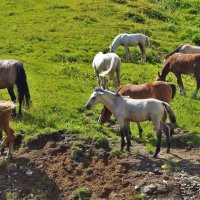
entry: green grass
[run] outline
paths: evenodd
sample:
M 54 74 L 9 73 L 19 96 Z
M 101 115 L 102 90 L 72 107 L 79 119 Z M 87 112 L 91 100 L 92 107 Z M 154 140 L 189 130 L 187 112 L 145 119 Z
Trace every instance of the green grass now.
M 156 1 L 152 0 L 147 1 L 141 0 L 136 1 L 128 0 L 96 0 L 98 1 L 87 0 L 83 1 L 79 0 L 74 1 L 26 0 L 19 1 L 9 0 L 2 0 L 0 5 L 1 13 L 0 17 L 1 23 L 0 41 L 1 59 L 10 58 L 19 60 L 23 62 L 27 75 L 32 101 L 32 105 L 29 111 L 25 109 L 23 119 L 12 121 L 12 126 L 17 134 L 22 131 L 26 133 L 26 137 L 29 138 L 37 134 L 60 129 L 64 129 L 71 133 L 77 134 L 83 137 L 96 138 L 96 141 L 104 141 L 106 137 L 111 137 L 115 140 L 119 140 L 114 131 L 105 126 L 101 126 L 96 122 L 102 105 L 98 105 L 90 111 L 85 111 L 83 108 L 97 83 L 91 64 L 94 56 L 97 52 L 107 50 L 113 39 L 117 34 L 126 32 L 131 33 L 141 32 L 149 36 L 151 45 L 147 50 L 147 63 L 140 63 L 140 53 L 139 48 L 130 48 L 133 56 L 134 63 L 125 62 L 125 53 L 122 47 L 118 48 L 117 52 L 122 59 L 122 76 L 121 80 L 122 84 L 129 83 L 141 83 L 156 80 L 157 72 L 161 70 L 164 56 L 171 51 L 177 46 L 184 43 L 189 43 L 199 45 L 199 30 L 200 26 L 199 19 L 199 5 L 198 1 L 192 0 L 187 1 L 163 0 L 159 6 Z M 177 117 L 178 126 L 184 129 L 197 134 L 191 134 L 189 139 L 194 142 L 199 138 L 200 132 L 200 123 L 199 116 L 200 112 L 199 99 L 195 100 L 190 97 L 195 89 L 195 79 L 191 76 L 183 76 L 183 81 L 185 85 L 187 93 L 186 97 L 180 96 L 179 90 L 171 105 Z M 150 122 L 142 124 L 145 134 L 152 132 L 152 126 Z M 1 99 L 10 99 L 6 90 L 0 90 L 0 95 Z M 176 83 L 175 75 L 169 74 L 167 80 L 171 82 Z M 133 133 L 137 133 L 136 125 L 132 125 Z M 198 142 L 196 146 L 200 146 Z

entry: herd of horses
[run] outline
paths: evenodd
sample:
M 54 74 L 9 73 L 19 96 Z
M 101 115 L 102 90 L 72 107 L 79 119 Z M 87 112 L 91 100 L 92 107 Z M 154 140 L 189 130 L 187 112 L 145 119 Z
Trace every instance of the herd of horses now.
M 96 88 L 90 97 L 86 105 L 86 108 L 90 108 L 97 103 L 102 103 L 104 106 L 98 121 L 102 124 L 108 121 L 112 114 L 115 116 L 120 126 L 121 144 L 121 150 L 123 150 L 125 143 L 125 136 L 127 141 L 127 149 L 129 152 L 131 143 L 130 136 L 130 122 L 136 122 L 139 130 L 139 136 L 142 137 L 142 129 L 139 122 L 148 121 L 148 120 L 152 121 L 157 135 L 157 143 L 154 157 L 157 157 L 160 150 L 161 137 L 163 131 L 166 135 L 167 145 L 167 152 L 170 152 L 170 144 L 169 140 L 170 134 L 172 134 L 176 124 L 176 118 L 169 104 L 174 97 L 176 92 L 176 85 L 164 82 L 168 73 L 171 72 L 175 74 L 181 93 L 185 95 L 186 94 L 181 77 L 181 74 L 194 74 L 197 84 L 193 97 L 196 98 L 200 85 L 200 47 L 194 46 L 188 44 L 179 46 L 172 52 L 165 57 L 163 68 L 156 81 L 150 83 L 146 83 L 138 85 L 128 84 L 120 86 L 120 81 L 121 59 L 115 52 L 119 45 L 124 46 L 126 53 L 126 60 L 130 60 L 130 52 L 129 47 L 139 45 L 142 55 L 141 61 L 146 62 L 146 52 L 145 47 L 150 45 L 148 36 L 140 33 L 137 34 L 120 34 L 115 37 L 110 47 L 109 46 L 110 53 L 105 53 L 99 52 L 94 58 L 92 65 L 96 74 L 99 88 Z M 7 89 L 11 99 L 11 101 L 0 101 L 0 128 L 6 133 L 6 137 L 0 145 L 0 154 L 8 147 L 7 159 L 12 156 L 14 144 L 14 131 L 10 128 L 9 123 L 12 115 L 16 117 L 16 96 L 14 92 L 14 86 L 16 85 L 18 93 L 19 110 L 17 115 L 22 116 L 22 108 L 23 102 L 29 108 L 31 101 L 25 70 L 22 63 L 18 61 L 10 59 L 11 60 L 0 60 L 0 89 Z M 108 80 L 113 80 L 115 88 L 115 92 L 108 91 Z M 167 117 L 167 113 L 170 120 L 170 126 L 165 123 Z
M 180 89 L 180 94 L 186 95 L 181 76 L 183 74 L 193 74 L 196 79 L 196 89 L 191 97 L 196 98 L 200 87 L 200 47 L 187 44 L 179 46 L 165 57 L 163 67 L 161 73 L 158 71 L 158 76 L 156 81 L 149 83 L 145 83 L 137 85 L 129 84 L 120 86 L 120 80 L 121 60 L 115 52 L 118 46 L 121 45 L 125 47 L 126 55 L 126 60 L 130 59 L 129 54 L 130 56 L 129 46 L 134 46 L 138 45 L 140 47 L 142 54 L 142 62 L 146 61 L 145 46 L 150 46 L 148 37 L 142 34 L 119 34 L 114 39 L 110 47 L 109 46 L 110 52 L 106 53 L 99 52 L 94 58 L 92 66 L 93 66 L 98 82 L 98 88 L 95 88 L 88 101 L 85 107 L 88 109 L 94 105 L 100 103 L 104 105 L 104 107 L 101 112 L 98 122 L 102 124 L 109 121 L 112 114 L 113 114 L 120 126 L 121 144 L 121 150 L 122 152 L 125 145 L 125 136 L 127 141 L 127 151 L 129 151 L 131 143 L 130 136 L 131 133 L 130 128 L 130 122 L 136 122 L 139 130 L 139 137 L 142 137 L 142 133 L 143 131 L 140 122 L 147 121 L 152 121 L 157 138 L 156 150 L 153 157 L 157 157 L 160 150 L 162 132 L 165 132 L 167 143 L 167 153 L 170 153 L 170 135 L 172 135 L 176 126 L 176 118 L 169 104 L 174 97 L 176 92 L 176 87 L 174 84 L 166 83 L 166 77 L 170 71 L 176 76 L 178 85 Z M 115 92 L 108 91 L 108 83 L 109 79 L 113 81 L 115 88 Z M 166 124 L 167 114 L 168 114 L 170 121 L 170 125 Z

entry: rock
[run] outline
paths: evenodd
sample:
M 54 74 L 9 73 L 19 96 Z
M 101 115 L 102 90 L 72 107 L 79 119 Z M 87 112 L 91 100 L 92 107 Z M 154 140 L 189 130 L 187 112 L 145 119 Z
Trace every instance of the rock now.
M 155 175 L 162 175 L 164 173 L 160 171 L 158 171 L 160 170 L 156 168 L 153 172 Z
M 149 184 L 151 185 L 144 186 L 142 190 L 144 193 L 151 194 L 157 189 L 157 188 L 158 187 L 153 184 Z
M 33 174 L 33 170 L 32 172 L 30 169 L 26 171 L 26 175 L 31 176 Z
M 166 186 L 160 186 L 157 188 L 157 192 L 160 193 L 164 193 L 168 192 L 168 190 Z

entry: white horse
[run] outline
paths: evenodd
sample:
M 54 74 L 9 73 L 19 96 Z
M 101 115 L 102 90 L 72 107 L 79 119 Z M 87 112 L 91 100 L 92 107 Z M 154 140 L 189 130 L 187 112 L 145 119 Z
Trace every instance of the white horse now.
M 142 59 L 141 59 L 144 63 L 146 60 L 146 53 L 145 46 L 150 46 L 150 44 L 148 36 L 145 35 L 140 33 L 136 34 L 129 34 L 123 33 L 125 34 L 120 34 L 115 37 L 110 47 L 109 46 L 110 52 L 115 52 L 115 51 L 120 45 L 125 47 L 126 55 L 126 59 L 128 62 L 130 53 L 129 48 L 129 46 L 135 46 L 139 45 L 140 49 L 142 53 Z
M 95 55 L 92 65 L 94 69 L 98 82 L 98 86 L 104 88 L 104 89 L 108 89 L 108 79 L 109 79 L 113 80 L 115 87 L 116 90 L 120 85 L 120 76 L 121 60 L 118 55 L 114 53 L 110 53 L 104 54 L 101 52 L 99 52 L 99 53 Z M 115 75 L 116 72 L 116 77 Z
M 170 148 L 169 133 L 167 128 L 163 121 L 164 117 L 165 109 L 169 116 L 171 124 L 174 126 L 176 122 L 176 119 L 174 114 L 168 103 L 155 99 L 149 98 L 151 99 L 133 99 L 126 97 L 120 95 L 97 87 L 90 97 L 85 107 L 88 109 L 97 103 L 101 103 L 111 111 L 116 118 L 120 126 L 121 142 L 121 152 L 125 145 L 124 136 L 125 134 L 127 141 L 127 149 L 129 152 L 131 143 L 129 133 L 130 127 L 130 122 L 152 121 L 157 135 L 157 144 L 155 154 L 153 155 L 155 159 L 160 151 L 160 147 L 162 131 L 164 131 L 166 135 L 167 141 L 167 153 L 170 153 Z
M 176 53 L 191 54 L 200 54 L 200 46 L 195 46 L 188 44 L 184 44 L 182 45 L 181 45 L 176 48 L 175 49 L 175 50 L 170 53 L 166 56 L 164 61 L 172 55 Z

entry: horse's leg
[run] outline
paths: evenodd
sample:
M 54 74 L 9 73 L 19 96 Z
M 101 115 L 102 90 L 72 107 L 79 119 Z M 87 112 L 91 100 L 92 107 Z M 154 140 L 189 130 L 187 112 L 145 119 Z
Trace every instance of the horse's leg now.
M 14 88 L 12 87 L 10 87 L 7 89 L 9 94 L 11 98 L 11 101 L 15 103 L 16 103 L 16 97 L 14 92 Z M 13 111 L 13 116 L 16 116 L 16 108 L 14 108 Z
M 145 43 L 144 44 L 142 43 L 137 44 L 139 45 L 142 55 L 142 60 L 141 58 L 142 62 L 144 62 L 146 61 L 146 56 Z
M 8 156 L 6 157 L 10 158 L 12 156 L 14 147 L 14 132 L 10 127 L 9 130 L 10 128 L 11 142 L 9 142 L 9 149 Z
M 125 128 L 125 133 L 127 141 L 127 151 L 130 151 L 131 142 L 130 137 L 130 123 L 127 123 L 127 124 Z
M 125 44 L 126 57 L 126 61 L 129 61 L 129 57 L 130 51 L 128 46 L 126 45 Z
M 139 122 L 137 122 L 137 126 L 139 131 L 139 138 L 143 138 L 142 137 L 143 130 Z
M 186 92 L 184 88 L 181 76 L 181 74 L 175 74 L 177 78 L 177 83 L 179 86 L 180 90 L 180 94 L 183 94 L 185 97 L 186 93 Z
M 120 126 L 120 130 L 121 142 L 121 150 L 122 152 L 125 145 L 125 141 L 124 138 L 125 134 L 124 136 L 125 128 L 123 127 L 121 128 Z
M 200 76 L 196 76 L 195 79 L 196 77 L 196 89 L 193 95 L 192 94 L 192 98 L 196 98 L 198 93 L 198 91 L 200 87 Z
M 156 150 L 153 156 L 155 158 L 157 158 L 157 156 L 160 151 L 161 141 L 162 133 L 161 128 L 161 124 L 159 120 L 158 119 L 154 119 L 153 121 L 154 127 L 155 132 L 156 130 L 157 137 Z
M 117 65 L 116 72 L 117 86 L 116 90 L 120 85 L 120 64 L 118 63 Z
M 162 128 L 162 129 L 166 136 L 167 146 L 167 153 L 170 153 L 170 131 L 167 126 L 163 123 L 161 124 Z
M 8 154 L 6 158 L 8 159 L 12 156 L 13 152 L 14 144 L 14 133 L 13 135 L 14 131 L 8 126 L 4 128 L 5 133 L 6 133 L 7 137 L 4 141 L 3 144 L 4 147 L 7 147 L 8 144 L 9 147 Z

